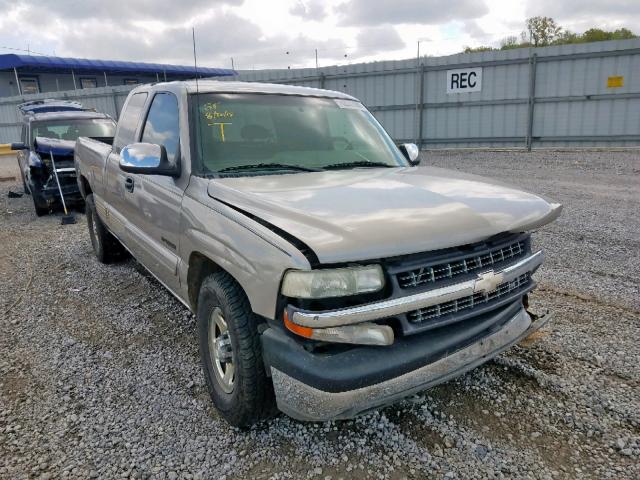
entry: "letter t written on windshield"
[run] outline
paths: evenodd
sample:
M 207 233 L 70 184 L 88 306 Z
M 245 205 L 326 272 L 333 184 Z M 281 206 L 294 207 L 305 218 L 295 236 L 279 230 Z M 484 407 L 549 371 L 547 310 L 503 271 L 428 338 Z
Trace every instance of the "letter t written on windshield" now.
M 221 141 L 225 143 L 225 125 L 232 125 L 232 122 L 226 122 L 222 120 L 228 120 L 233 118 L 234 113 L 226 109 L 220 108 L 219 103 L 215 102 L 216 103 L 206 103 L 203 107 L 203 114 L 207 120 L 207 124 L 210 126 L 218 126 L 220 134 Z

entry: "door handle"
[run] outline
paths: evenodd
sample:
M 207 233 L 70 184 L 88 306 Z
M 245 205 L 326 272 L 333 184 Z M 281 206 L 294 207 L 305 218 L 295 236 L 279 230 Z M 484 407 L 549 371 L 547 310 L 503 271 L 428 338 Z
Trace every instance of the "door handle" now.
M 125 182 L 125 189 L 129 192 L 133 192 L 134 188 L 134 181 L 132 177 L 126 177 Z

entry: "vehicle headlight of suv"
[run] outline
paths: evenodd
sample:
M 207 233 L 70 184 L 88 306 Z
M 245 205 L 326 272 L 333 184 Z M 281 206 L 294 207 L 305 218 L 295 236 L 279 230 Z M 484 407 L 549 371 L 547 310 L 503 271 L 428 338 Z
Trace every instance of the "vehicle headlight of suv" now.
M 289 297 L 308 299 L 316 299 L 348 296 L 379 291 L 384 287 L 384 275 L 380 265 L 369 265 L 369 266 L 314 270 L 306 271 L 293 270 L 286 273 L 282 285 L 282 294 Z

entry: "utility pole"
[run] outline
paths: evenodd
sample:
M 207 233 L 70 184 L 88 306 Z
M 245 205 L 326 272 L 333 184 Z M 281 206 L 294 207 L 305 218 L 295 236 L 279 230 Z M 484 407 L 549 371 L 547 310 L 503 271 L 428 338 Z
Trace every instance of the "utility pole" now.
M 21 97 L 22 95 L 22 90 L 18 74 L 17 69 L 16 67 L 13 68 L 16 82 L 17 89 L 18 87 L 18 93 Z
M 318 51 L 316 47 L 315 52 L 315 64 L 317 70 L 318 68 Z
M 231 66 L 232 70 L 235 70 L 234 64 L 234 60 L 232 56 L 231 59 Z
M 415 74 L 416 82 L 416 98 L 414 118 L 415 125 L 414 130 L 414 143 L 417 143 L 419 135 L 420 137 L 422 133 L 417 130 L 419 122 L 418 115 L 422 115 L 419 111 L 419 103 L 420 93 L 419 88 L 421 88 L 421 83 L 418 77 L 422 73 L 420 70 L 420 44 L 421 40 L 417 40 L 417 45 L 416 68 L 416 76 Z
M 535 107 L 535 87 L 536 77 L 537 55 L 533 53 L 532 40 L 532 30 L 529 28 L 529 46 L 528 50 L 529 58 L 529 81 L 528 104 L 527 127 L 527 134 L 525 140 L 525 147 L 527 151 L 532 151 L 533 133 L 534 109 Z

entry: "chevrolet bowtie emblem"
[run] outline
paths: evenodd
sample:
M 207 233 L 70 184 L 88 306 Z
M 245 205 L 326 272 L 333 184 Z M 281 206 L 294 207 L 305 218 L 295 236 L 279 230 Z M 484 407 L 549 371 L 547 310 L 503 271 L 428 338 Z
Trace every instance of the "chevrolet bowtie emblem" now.
M 494 291 L 503 281 L 503 273 L 496 273 L 493 271 L 489 271 L 478 275 L 478 279 L 475 281 L 474 288 L 474 292 L 478 292 L 487 293 Z

